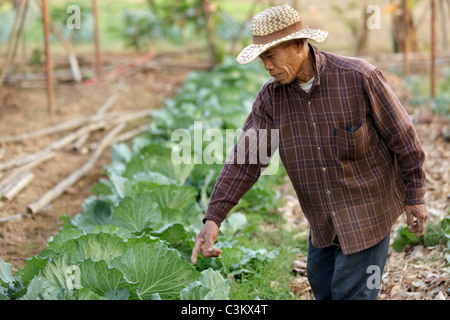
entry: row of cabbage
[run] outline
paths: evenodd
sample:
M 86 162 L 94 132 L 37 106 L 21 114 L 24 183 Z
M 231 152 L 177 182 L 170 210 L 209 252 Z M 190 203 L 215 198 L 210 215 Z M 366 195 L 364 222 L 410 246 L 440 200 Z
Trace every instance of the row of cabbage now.
M 277 207 L 278 195 L 273 189 L 273 177 L 261 179 L 245 196 L 223 224 L 217 244 L 223 251 L 222 257 L 210 259 L 200 258 L 196 266 L 191 265 L 190 257 L 195 237 L 202 226 L 202 219 L 222 163 L 188 162 L 178 164 L 173 161 L 173 151 L 180 141 L 173 141 L 173 132 L 182 128 L 192 138 L 201 120 L 200 133 L 213 128 L 223 132 L 239 129 L 249 112 L 257 91 L 267 77 L 259 66 L 238 67 L 233 61 L 227 60 L 212 71 L 191 73 L 175 98 L 166 101 L 166 107 L 156 112 L 148 132 L 135 138 L 130 144 L 120 143 L 112 146 L 111 164 L 105 167 L 107 178 L 102 178 L 92 189 L 92 195 L 84 201 L 81 213 L 72 218 L 62 217 L 64 225 L 58 233 L 49 239 L 47 248 L 27 261 L 23 269 L 13 273 L 12 266 L 0 258 L 0 299 L 28 300 L 163 299 L 230 299 L 230 280 L 226 277 L 248 271 L 248 265 L 264 263 L 276 257 L 277 252 L 264 249 L 253 250 L 242 246 L 234 236 L 247 225 L 244 211 L 271 210 Z M 215 148 L 215 159 L 224 159 L 227 152 L 225 141 L 222 149 Z M 201 147 L 203 152 L 209 143 L 203 142 Z

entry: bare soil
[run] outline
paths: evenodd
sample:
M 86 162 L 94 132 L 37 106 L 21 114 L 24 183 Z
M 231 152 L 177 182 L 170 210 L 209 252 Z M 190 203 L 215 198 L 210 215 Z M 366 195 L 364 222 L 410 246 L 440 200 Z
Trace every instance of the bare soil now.
M 115 94 L 118 98 L 108 112 L 121 111 L 136 111 L 163 108 L 165 99 L 173 96 L 177 88 L 182 85 L 190 69 L 167 67 L 160 63 L 156 69 L 135 70 L 124 74 L 110 80 L 101 82 L 88 87 L 78 88 L 73 85 L 56 85 L 54 91 L 54 115 L 49 116 L 45 83 L 35 83 L 39 88 L 27 89 L 5 85 L 0 92 L 0 137 L 25 133 L 57 124 L 73 119 L 94 115 L 101 105 L 106 102 L 111 95 Z M 62 195 L 51 203 L 43 212 L 33 216 L 29 215 L 21 219 L 0 223 L 0 258 L 13 265 L 13 271 L 20 270 L 25 264 L 25 259 L 36 255 L 46 247 L 48 238 L 55 234 L 63 224 L 61 216 L 73 217 L 80 212 L 82 203 L 91 194 L 91 189 L 104 174 L 104 166 L 111 163 L 110 148 L 107 148 L 92 170 Z M 35 177 L 31 184 L 15 198 L 0 209 L 0 218 L 20 213 L 26 212 L 28 205 L 36 201 L 66 177 L 87 162 L 91 155 L 92 151 L 83 154 L 66 148 L 57 153 L 56 157 L 33 169 Z M 42 136 L 17 142 L 4 143 L 0 145 L 0 162 L 6 162 L 13 159 L 20 159 L 43 149 L 68 132 Z M 127 125 L 126 131 L 150 122 L 150 118 L 137 120 Z M 100 131 L 90 136 L 90 142 L 98 142 L 105 133 Z M 183 59 L 198 64 L 197 57 L 184 57 Z M 0 178 L 6 176 L 7 172 L 0 172 Z M 154 58 L 157 65 L 158 59 Z

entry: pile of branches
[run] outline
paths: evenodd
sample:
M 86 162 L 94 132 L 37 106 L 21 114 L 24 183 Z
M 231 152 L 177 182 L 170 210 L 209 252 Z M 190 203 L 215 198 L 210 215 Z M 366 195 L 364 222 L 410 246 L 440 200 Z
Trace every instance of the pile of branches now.
M 0 163 L 0 209 L 8 203 L 29 185 L 34 178 L 33 169 L 49 160 L 54 158 L 57 152 L 65 148 L 81 151 L 87 148 L 85 144 L 93 132 L 103 130 L 107 132 L 100 141 L 92 147 L 93 151 L 88 161 L 48 191 L 37 201 L 28 205 L 26 212 L 16 214 L 0 218 L 0 223 L 22 218 L 28 215 L 33 215 L 42 212 L 50 203 L 61 195 L 70 187 L 85 175 L 95 164 L 107 147 L 115 143 L 128 140 L 148 130 L 148 123 L 130 131 L 122 132 L 128 122 L 141 118 L 150 117 L 153 111 L 149 110 L 129 112 L 107 112 L 114 104 L 118 97 L 112 95 L 99 109 L 96 114 L 88 117 L 79 118 L 67 121 L 54 126 L 18 135 L 8 136 L 0 138 L 0 144 L 20 142 L 26 139 L 34 139 L 42 136 L 65 132 L 64 136 L 54 141 L 44 149 L 32 154 Z

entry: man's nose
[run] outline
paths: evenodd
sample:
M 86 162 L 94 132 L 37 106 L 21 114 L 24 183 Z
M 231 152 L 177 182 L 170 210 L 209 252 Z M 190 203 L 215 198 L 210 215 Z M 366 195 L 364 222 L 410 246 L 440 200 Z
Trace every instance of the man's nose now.
M 268 58 L 264 57 L 263 58 L 263 63 L 266 71 L 269 71 L 273 69 L 273 65 Z

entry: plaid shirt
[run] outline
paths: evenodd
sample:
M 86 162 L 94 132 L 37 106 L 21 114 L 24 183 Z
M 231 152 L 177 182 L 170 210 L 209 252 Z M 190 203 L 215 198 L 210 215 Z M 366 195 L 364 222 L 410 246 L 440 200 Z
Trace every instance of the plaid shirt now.
M 280 158 L 291 181 L 303 211 L 311 227 L 312 244 L 319 248 L 333 245 L 333 241 L 337 235 L 344 254 L 351 254 L 375 245 L 387 235 L 393 223 L 404 212 L 404 205 L 424 203 L 425 185 L 425 175 L 423 165 L 425 158 L 420 142 L 409 116 L 386 82 L 380 70 L 363 60 L 322 52 L 310 45 L 315 61 L 315 81 L 307 94 L 296 82 L 283 85 L 271 79 L 260 89 L 252 109 L 243 127 L 243 131 L 278 129 Z M 225 164 L 217 181 L 204 219 L 214 220 L 219 226 L 229 212 L 259 178 L 263 164 L 239 163 L 231 161 Z M 243 141 L 238 142 L 230 156 L 236 159 L 238 146 Z

